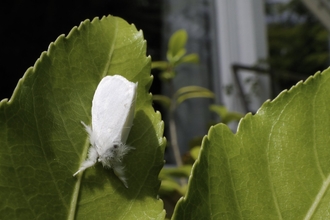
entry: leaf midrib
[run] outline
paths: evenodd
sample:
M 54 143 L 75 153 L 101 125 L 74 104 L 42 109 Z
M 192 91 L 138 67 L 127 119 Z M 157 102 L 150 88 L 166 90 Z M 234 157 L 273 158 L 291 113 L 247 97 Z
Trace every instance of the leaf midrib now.
M 75 218 L 76 211 L 80 189 L 82 178 L 83 175 L 81 173 L 79 176 L 78 174 L 77 180 L 75 185 L 73 195 L 72 193 L 72 198 L 69 211 L 68 220 L 74 220 Z M 109 52 L 108 60 L 104 68 L 103 75 L 102 73 L 103 78 L 107 74 L 110 67 L 112 55 L 114 50 L 115 40 L 117 38 L 118 28 L 117 21 L 118 20 L 114 19 L 114 27 L 115 25 L 114 31 L 114 35 L 113 39 L 114 39 Z M 86 158 L 89 146 L 89 141 L 90 140 L 86 139 L 84 154 L 83 160 L 85 160 L 84 158 Z

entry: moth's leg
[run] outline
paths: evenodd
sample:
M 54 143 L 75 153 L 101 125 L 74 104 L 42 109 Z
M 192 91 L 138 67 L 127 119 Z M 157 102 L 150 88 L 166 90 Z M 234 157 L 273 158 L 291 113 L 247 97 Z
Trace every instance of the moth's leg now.
M 86 128 L 85 129 L 89 135 L 93 135 L 91 134 L 93 133 L 91 127 L 87 125 L 82 121 L 81 120 L 81 124 L 84 124 L 82 125 Z
M 81 122 L 85 128 L 86 131 L 89 135 L 90 142 L 92 146 L 96 147 L 96 138 L 94 133 L 91 127 L 91 126 L 86 125 L 82 120 Z
M 128 188 L 127 179 L 125 176 L 124 169 L 125 168 L 122 164 L 118 163 L 115 164 L 117 165 L 112 165 L 112 169 L 113 169 L 115 174 L 122 182 L 126 188 Z
M 88 153 L 88 157 L 81 165 L 79 169 L 76 173 L 73 174 L 73 176 L 77 175 L 78 173 L 83 171 L 88 168 L 92 166 L 97 162 L 98 154 L 94 146 L 91 146 Z

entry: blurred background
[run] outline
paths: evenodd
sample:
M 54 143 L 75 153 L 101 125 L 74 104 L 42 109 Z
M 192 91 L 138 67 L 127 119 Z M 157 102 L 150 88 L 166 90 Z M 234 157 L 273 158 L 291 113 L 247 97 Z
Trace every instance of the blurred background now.
M 81 21 L 110 14 L 121 17 L 143 30 L 148 47 L 147 53 L 154 61 L 165 60 L 170 36 L 179 29 L 187 30 L 188 37 L 186 47 L 187 53 L 197 53 L 199 57 L 199 64 L 184 64 L 177 67 L 176 76 L 173 80 L 174 91 L 185 86 L 196 85 L 206 88 L 214 93 L 214 99 L 199 98 L 186 100 L 175 109 L 175 119 L 178 143 L 182 154 L 188 151 L 191 140 L 206 134 L 211 123 L 220 119 L 210 111 L 209 104 L 225 106 L 228 110 L 243 113 L 251 112 L 255 113 L 265 100 L 274 98 L 282 89 L 288 89 L 293 85 L 318 71 L 323 70 L 329 66 L 330 0 L 164 0 L 123 0 L 119 1 L 107 0 L 74 0 L 70 1 L 56 0 L 48 0 L 24 1 L 4 1 L 0 9 L 1 23 L 0 35 L 1 41 L 1 60 L 0 99 L 10 98 L 17 83 L 28 67 L 33 66 L 40 55 L 61 34 L 68 34 L 72 27 L 79 25 Z M 165 94 L 169 91 L 158 76 L 160 71 L 154 70 L 155 79 L 151 90 L 153 94 Z M 167 163 L 174 163 L 172 150 L 167 150 Z M 155 108 L 161 111 L 166 121 L 168 113 L 155 103 Z M 168 128 L 166 123 L 165 133 L 168 137 Z M 230 126 L 234 130 L 237 123 Z

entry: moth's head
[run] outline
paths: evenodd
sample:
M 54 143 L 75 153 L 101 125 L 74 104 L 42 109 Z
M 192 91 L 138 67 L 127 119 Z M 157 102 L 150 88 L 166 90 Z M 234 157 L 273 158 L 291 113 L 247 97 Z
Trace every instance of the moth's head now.
M 109 145 L 100 149 L 104 149 L 103 151 L 99 153 L 99 157 L 98 161 L 101 162 L 102 162 L 103 166 L 106 166 L 111 167 L 116 164 L 121 163 L 122 163 L 123 158 L 131 149 L 135 149 L 134 148 L 124 144 L 121 142 L 109 142 Z
M 120 150 L 120 144 L 117 144 L 111 143 L 106 146 L 107 147 L 101 148 L 105 150 L 101 152 L 100 152 L 98 160 L 100 162 L 102 162 L 103 166 L 113 167 L 112 166 L 113 164 L 121 161 Z

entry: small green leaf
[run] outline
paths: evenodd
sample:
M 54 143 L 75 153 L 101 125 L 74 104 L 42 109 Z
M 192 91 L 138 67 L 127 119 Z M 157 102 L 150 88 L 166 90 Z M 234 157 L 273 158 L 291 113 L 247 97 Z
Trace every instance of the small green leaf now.
M 193 98 L 214 98 L 214 93 L 207 89 L 199 86 L 187 86 L 179 89 L 174 95 L 174 97 L 177 101 L 177 103 L 178 105 L 185 101 L 185 100 Z
M 173 168 L 166 167 L 162 169 L 159 176 L 160 176 L 161 179 L 164 176 L 181 177 L 189 177 L 191 170 L 191 165 L 182 165 L 184 166 L 176 167 L 171 167 Z
M 197 86 L 185 86 L 187 87 L 183 87 L 178 90 L 177 91 L 175 94 L 176 97 L 180 96 L 187 93 L 196 92 L 202 92 L 206 91 L 207 92 L 211 92 L 211 91 L 203 87 Z
M 194 147 L 190 150 L 190 154 L 195 161 L 197 159 L 200 152 L 201 147 L 200 146 L 196 146 Z
M 167 58 L 169 62 L 171 65 L 172 66 L 174 67 L 178 65 L 178 63 L 179 65 L 182 58 L 186 53 L 186 49 L 182 48 L 184 49 L 179 50 L 174 56 L 170 53 L 171 54 L 167 54 Z
M 181 187 L 179 183 L 176 181 L 172 179 L 166 179 L 162 180 L 160 189 L 159 194 L 162 195 L 166 195 L 175 191 L 176 191 L 181 195 L 185 195 L 186 191 L 186 187 Z
M 150 74 L 150 57 L 146 57 L 146 44 L 142 32 L 118 17 L 108 16 L 101 19 L 87 20 L 71 30 L 67 37 L 61 35 L 55 42 L 50 44 L 48 51 L 43 53 L 32 68 L 28 69 L 18 84 L 10 100 L 1 100 L 0 105 L 0 199 L 0 219 L 161 219 L 165 216 L 162 201 L 157 198 L 159 185 L 158 174 L 163 165 L 163 153 L 166 140 L 162 137 L 163 125 L 160 115 L 153 110 L 151 97 L 148 91 L 152 82 Z M 134 82 L 139 82 L 137 94 L 134 122 L 127 143 L 136 148 L 124 158 L 129 188 L 125 187 L 110 169 L 104 169 L 99 162 L 77 177 L 72 176 L 86 158 L 89 147 L 89 139 L 80 121 L 90 124 L 92 99 L 97 85 L 104 76 L 119 74 Z
M 168 58 L 170 59 L 176 56 L 177 56 L 178 53 L 183 50 L 187 41 L 188 36 L 186 31 L 182 29 L 177 31 L 171 36 L 171 37 L 168 44 Z
M 218 114 L 221 119 L 221 122 L 225 124 L 229 124 L 227 123 L 234 121 L 239 121 L 244 115 L 238 112 L 229 112 L 227 108 L 225 106 L 217 105 L 211 105 L 210 108 L 210 110 Z
M 178 201 L 172 220 L 197 219 L 329 219 L 330 189 L 330 103 L 330 68 L 309 78 L 304 83 L 300 82 L 288 91 L 284 91 L 272 101 L 265 102 L 255 115 L 248 114 L 241 120 L 236 134 L 233 134 L 229 128 L 223 124 L 216 125 L 209 130 L 208 136 L 204 138 L 200 155 L 193 167 L 186 196 Z
M 219 105 L 210 105 L 209 109 L 217 114 L 222 118 L 226 116 L 228 112 L 228 110 L 225 106 Z
M 184 94 L 178 97 L 177 102 L 178 105 L 185 101 L 189 99 L 196 98 L 212 98 L 212 99 L 214 98 L 214 94 L 211 92 L 204 91 L 202 92 L 192 92 Z
M 180 63 L 191 63 L 198 64 L 199 62 L 199 58 L 198 54 L 194 53 L 190 54 L 189 54 L 181 58 Z
M 168 81 L 172 80 L 175 76 L 176 75 L 174 71 L 170 70 L 171 71 L 165 71 L 160 74 L 160 79 L 163 81 Z
M 191 170 L 192 166 L 190 165 L 182 165 L 184 166 L 176 167 L 164 167 L 161 171 L 159 175 L 159 179 L 160 178 L 162 182 L 160 190 L 160 194 L 164 195 L 174 191 L 177 191 L 181 195 L 185 195 L 187 188 L 185 183 L 182 187 L 179 183 L 180 178 L 185 178 L 189 177 Z
M 222 122 L 221 120 L 222 123 L 227 124 L 233 121 L 238 121 L 244 117 L 244 115 L 238 112 L 228 112 L 226 116 L 222 118 Z
M 164 70 L 168 69 L 168 64 L 169 66 L 168 62 L 164 61 L 156 61 L 152 62 L 151 68 L 154 69 L 159 69 L 164 71 Z

